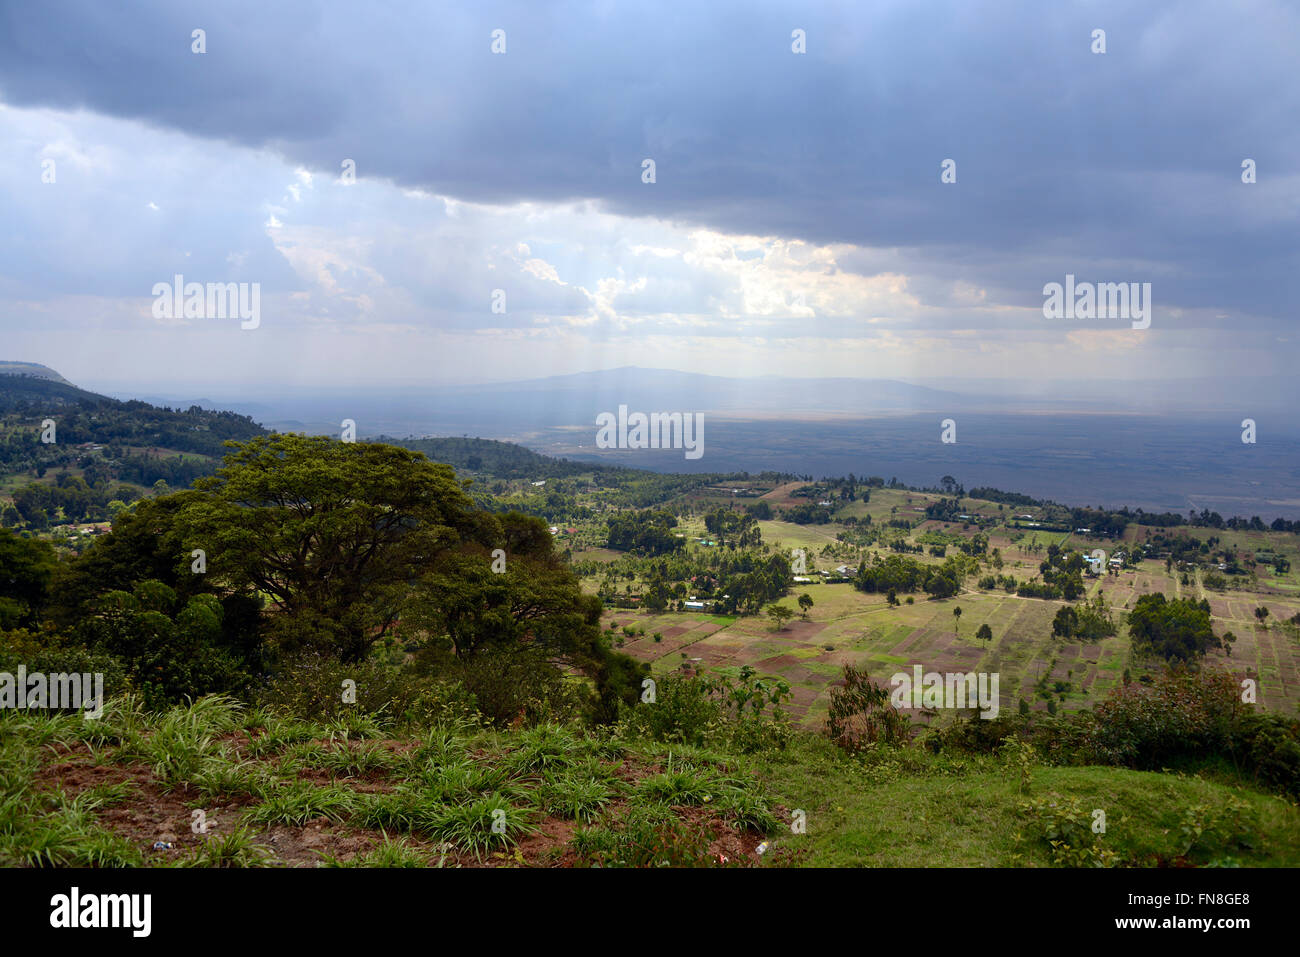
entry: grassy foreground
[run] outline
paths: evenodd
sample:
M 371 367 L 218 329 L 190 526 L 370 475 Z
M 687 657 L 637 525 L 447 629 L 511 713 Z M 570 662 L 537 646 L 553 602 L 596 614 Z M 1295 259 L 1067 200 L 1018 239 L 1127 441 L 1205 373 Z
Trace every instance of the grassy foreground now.
M 146 714 L 130 698 L 109 701 L 103 718 L 7 712 L 0 717 L 0 866 L 1150 866 L 1173 865 L 1267 866 L 1300 864 L 1300 810 L 1284 800 L 1224 781 L 1099 767 L 1041 767 L 1024 751 L 1010 758 L 934 755 L 913 747 L 848 757 L 824 739 L 798 732 L 784 749 L 748 756 L 544 726 L 518 731 L 493 731 L 459 722 L 402 735 L 361 714 L 315 725 L 212 697 L 160 714 Z

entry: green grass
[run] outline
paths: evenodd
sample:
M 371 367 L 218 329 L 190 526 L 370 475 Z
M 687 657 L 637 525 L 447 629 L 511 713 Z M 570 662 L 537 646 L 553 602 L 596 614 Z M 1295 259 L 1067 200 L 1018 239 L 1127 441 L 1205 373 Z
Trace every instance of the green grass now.
M 253 830 L 242 824 L 226 834 L 209 837 L 190 854 L 178 860 L 174 866 L 206 868 L 236 868 L 269 866 L 273 860 L 273 852 L 271 848 L 257 841 Z
M 323 866 L 440 867 L 454 851 L 460 864 L 503 854 L 520 863 L 521 841 L 545 825 L 573 837 L 527 863 L 553 863 L 561 857 L 583 866 L 718 866 L 709 844 L 728 830 L 763 836 L 771 848 L 759 861 L 763 866 L 1055 866 L 1107 862 L 1122 865 L 1300 866 L 1300 809 L 1284 800 L 1243 785 L 1230 766 L 1208 767 L 1197 776 L 1096 767 L 1032 767 L 1026 788 L 1017 768 L 997 757 L 930 753 L 917 747 L 850 757 L 815 735 L 799 734 L 782 750 L 742 756 L 721 746 L 686 747 L 544 725 L 522 732 L 436 727 L 408 740 L 348 740 L 319 727 L 319 737 L 256 757 L 232 748 L 228 731 L 245 723 L 245 715 L 230 702 L 203 702 L 151 716 L 126 703 L 110 702 L 93 754 L 62 716 L 0 715 L 0 866 L 144 866 L 143 848 L 105 826 L 107 809 L 138 806 L 150 798 L 135 781 L 88 787 L 73 795 L 40 776 L 44 767 L 69 760 L 129 765 L 153 787 L 199 804 L 233 796 L 254 799 L 222 830 L 166 866 L 224 867 L 273 866 L 282 863 L 258 835 L 269 827 L 304 828 L 323 817 L 353 834 L 371 832 L 371 850 L 341 860 L 321 850 Z M 386 777 L 382 792 L 356 790 L 356 779 L 342 773 L 330 782 L 294 778 L 300 767 L 363 771 Z M 264 734 L 296 739 L 304 729 L 264 715 Z M 1103 810 L 1108 829 L 1098 836 L 1086 826 Z M 802 811 L 807 833 L 792 833 L 795 811 Z M 176 760 L 161 760 L 164 744 L 178 749 Z M 1069 834 L 1070 850 L 1050 842 Z
M 408 839 L 400 837 L 395 840 L 391 839 L 387 833 L 383 833 L 381 843 L 370 851 L 355 855 L 351 859 L 343 860 L 328 854 L 321 854 L 321 866 L 336 868 L 413 868 L 442 867 L 446 858 L 445 853 L 429 855 Z
M 843 759 L 829 744 L 819 743 L 756 763 L 778 802 L 806 812 L 806 834 L 792 834 L 787 817 L 764 862 L 812 866 L 933 867 L 1052 866 L 1052 848 L 1021 804 L 1049 796 L 1078 803 L 1088 814 L 1103 809 L 1108 829 L 1098 842 L 1132 867 L 1177 860 L 1186 848 L 1182 828 L 1187 812 L 1201 807 L 1226 808 L 1235 800 L 1245 801 L 1254 820 L 1246 843 L 1210 837 L 1194 851 L 1200 861 L 1249 866 L 1297 866 L 1300 862 L 1300 811 L 1280 798 L 1199 778 L 1103 767 L 1035 767 L 1028 793 L 1021 793 L 1018 774 L 991 758 L 931 756 L 911 749 L 878 765 Z
M 247 823 L 265 826 L 278 825 L 300 826 L 312 820 L 322 817 L 338 822 L 349 817 L 357 805 L 357 798 L 354 792 L 338 786 L 318 787 L 304 781 L 299 781 L 281 789 L 271 792 L 265 801 L 246 810 L 243 816 Z

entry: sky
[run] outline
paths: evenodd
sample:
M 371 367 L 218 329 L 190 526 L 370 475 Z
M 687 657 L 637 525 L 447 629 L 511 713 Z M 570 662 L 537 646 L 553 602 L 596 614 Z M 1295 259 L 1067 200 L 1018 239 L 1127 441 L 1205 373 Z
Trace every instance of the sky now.
M 733 376 L 1119 380 L 1291 374 L 1297 365 L 1300 183 L 1300 5 L 1281 2 L 1130 2 L 542 3 L 138 2 L 0 2 L 0 359 L 42 362 L 89 389 L 190 391 L 505 381 L 634 365 Z M 1077 281 L 1151 284 L 1149 328 L 1118 318 L 1047 318 L 1044 284 Z M 261 301 L 256 329 L 231 318 L 157 316 L 154 287 L 180 274 L 186 282 L 257 283 Z

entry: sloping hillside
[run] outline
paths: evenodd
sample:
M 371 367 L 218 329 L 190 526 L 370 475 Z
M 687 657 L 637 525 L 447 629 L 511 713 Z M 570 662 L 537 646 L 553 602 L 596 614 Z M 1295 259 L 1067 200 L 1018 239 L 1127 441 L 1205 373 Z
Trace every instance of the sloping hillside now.
M 58 373 L 48 367 L 38 363 L 15 361 L 0 361 L 0 375 L 9 375 L 50 380 L 68 385 L 72 385 Z
M 266 432 L 248 416 L 193 407 L 184 411 L 156 407 L 145 402 L 117 400 L 81 389 L 46 367 L 28 363 L 5 362 L 0 377 L 0 524 L 41 530 L 64 521 L 102 521 L 108 517 L 113 500 L 130 501 L 139 490 L 163 481 L 170 489 L 183 487 L 214 470 L 228 440 L 244 440 Z
M 65 454 L 68 447 L 88 443 L 106 446 L 138 446 L 219 457 L 225 439 L 245 439 L 266 432 L 249 417 L 230 412 L 205 410 L 196 406 L 184 411 L 156 407 L 141 401 L 121 401 L 77 388 L 48 367 L 31 365 L 42 374 L 12 373 L 0 375 L 0 471 L 8 473 L 30 469 L 40 464 L 51 464 Z M 41 443 L 42 423 L 49 418 L 55 422 L 54 443 Z M 28 367 L 27 363 L 0 363 L 0 367 Z

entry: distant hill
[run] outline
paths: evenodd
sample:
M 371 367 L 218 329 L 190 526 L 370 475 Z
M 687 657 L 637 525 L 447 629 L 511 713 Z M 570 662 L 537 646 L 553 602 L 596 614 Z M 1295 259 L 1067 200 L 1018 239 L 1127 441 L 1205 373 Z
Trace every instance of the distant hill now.
M 68 385 L 72 385 L 58 373 L 48 367 L 38 363 L 14 361 L 0 361 L 0 375 L 24 376 L 50 380 Z
M 114 403 L 118 401 L 82 389 L 72 384 L 56 373 L 41 366 L 50 376 L 11 371 L 0 376 L 0 415 L 28 405 L 32 407 L 59 408 L 78 405 L 98 406 L 103 403 Z M 5 363 L 10 366 L 27 365 L 15 363 Z
M 564 477 L 593 471 L 593 466 L 549 457 L 512 443 L 486 439 L 461 437 L 402 439 L 381 436 L 373 440 L 402 446 L 423 453 L 432 461 L 452 465 L 456 470 L 484 474 L 499 478 L 536 480 Z M 598 466 L 604 470 L 609 466 Z
M 621 404 L 640 411 L 684 411 L 781 418 L 799 415 L 932 411 L 959 407 L 964 397 L 956 393 L 890 380 L 837 378 L 815 380 L 769 376 L 745 379 L 657 369 L 623 368 L 511 382 L 468 386 L 446 386 L 427 391 L 418 406 L 416 395 L 411 395 L 411 412 L 424 418 L 426 426 L 439 427 L 445 422 L 464 421 L 467 427 L 496 431 L 503 425 L 512 429 L 593 424 L 596 414 L 616 411 Z
M 193 478 L 212 471 L 212 460 L 225 454 L 225 440 L 244 440 L 267 432 L 250 418 L 233 412 L 205 410 L 195 405 L 185 410 L 157 407 L 138 400 L 122 401 L 79 388 L 48 367 L 32 363 L 2 362 L 0 378 L 0 476 L 27 472 L 38 478 L 50 469 L 90 469 L 91 475 L 148 485 L 161 478 L 173 485 L 188 485 Z M 52 443 L 41 442 L 42 422 L 53 420 L 56 440 Z

